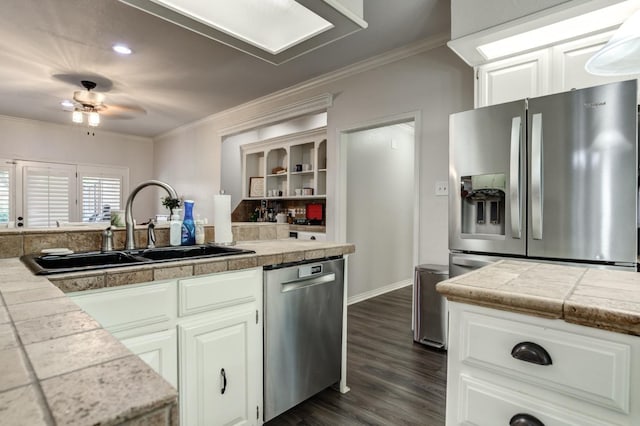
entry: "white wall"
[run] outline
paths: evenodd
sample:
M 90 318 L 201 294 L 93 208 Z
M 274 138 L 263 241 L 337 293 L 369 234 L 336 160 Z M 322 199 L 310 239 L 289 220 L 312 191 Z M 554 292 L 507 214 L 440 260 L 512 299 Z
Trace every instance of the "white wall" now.
M 179 192 L 191 194 L 211 218 L 211 194 L 219 192 L 220 185 L 221 135 L 225 128 L 237 125 L 299 101 L 324 93 L 330 93 L 334 95 L 333 105 L 328 111 L 328 161 L 327 230 L 329 238 L 335 238 L 337 210 L 335 173 L 338 157 L 336 140 L 342 129 L 354 128 L 360 124 L 411 111 L 419 111 L 420 169 L 420 263 L 447 263 L 447 197 L 434 197 L 435 180 L 448 180 L 448 117 L 450 113 L 473 108 L 473 71 L 448 49 L 441 46 L 375 67 L 370 67 L 356 74 L 340 73 L 340 79 L 319 79 L 317 83 L 306 82 L 297 90 L 286 90 L 175 130 L 155 139 L 155 160 L 159 178 L 175 185 Z
M 0 158 L 63 163 L 101 165 L 128 167 L 130 171 L 129 182 L 131 188 L 141 181 L 150 179 L 154 176 L 153 167 L 153 143 L 152 139 L 101 131 L 98 127 L 95 131 L 95 136 L 87 135 L 87 128 L 70 124 L 64 125 L 4 116 L 0 116 Z M 134 211 L 137 220 L 145 220 L 156 214 L 154 191 L 144 190 L 136 199 Z
M 351 257 L 349 265 L 349 297 L 369 292 L 376 289 L 412 279 L 413 274 L 414 174 L 414 129 L 409 124 L 388 126 L 350 133 L 342 140 L 346 147 L 347 183 L 347 240 L 357 245 L 356 254 Z

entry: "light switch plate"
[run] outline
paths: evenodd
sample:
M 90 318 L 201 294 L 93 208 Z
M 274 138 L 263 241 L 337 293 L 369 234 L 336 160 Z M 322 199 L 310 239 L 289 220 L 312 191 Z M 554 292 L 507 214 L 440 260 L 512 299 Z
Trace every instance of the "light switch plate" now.
M 448 182 L 446 181 L 437 181 L 435 185 L 435 195 L 438 196 L 447 196 L 448 194 Z

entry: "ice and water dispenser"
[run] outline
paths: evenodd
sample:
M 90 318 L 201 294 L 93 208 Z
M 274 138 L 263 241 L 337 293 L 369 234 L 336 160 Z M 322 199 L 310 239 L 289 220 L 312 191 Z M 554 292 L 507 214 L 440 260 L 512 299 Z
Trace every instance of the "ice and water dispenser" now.
M 463 236 L 467 235 L 505 235 L 505 200 L 506 178 L 505 174 L 483 174 L 485 175 L 463 176 L 461 180 L 460 194 L 461 200 L 461 228 Z

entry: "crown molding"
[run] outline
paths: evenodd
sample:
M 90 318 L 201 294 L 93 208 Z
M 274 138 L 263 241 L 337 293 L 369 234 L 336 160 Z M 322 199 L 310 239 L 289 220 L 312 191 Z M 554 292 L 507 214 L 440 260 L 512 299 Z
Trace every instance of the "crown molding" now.
M 267 114 L 260 115 L 232 126 L 226 127 L 222 129 L 218 132 L 221 137 L 235 134 L 268 125 L 273 124 L 305 115 L 325 111 L 333 105 L 333 95 L 328 93 L 327 93 L 287 105 Z
M 220 119 L 231 116 L 241 111 L 284 100 L 296 94 L 307 90 L 311 90 L 354 75 L 428 51 L 445 45 L 450 39 L 449 33 L 440 33 L 430 37 L 386 52 L 314 78 L 239 105 L 211 115 L 155 136 L 153 140 L 165 138 L 179 132 Z M 224 129 L 220 134 L 231 134 L 224 132 L 235 127 L 242 128 L 242 123 L 235 126 L 230 126 Z M 248 121 L 259 122 L 261 117 L 267 117 L 263 115 L 256 115 Z M 281 108 L 285 111 L 292 105 Z
M 215 118 L 221 118 L 227 115 L 233 114 L 248 108 L 252 108 L 290 96 L 295 93 L 316 88 L 357 74 L 431 50 L 438 47 L 445 46 L 450 39 L 449 33 L 441 33 L 434 36 L 394 49 L 373 57 L 358 62 L 300 83 L 228 109 L 215 114 Z

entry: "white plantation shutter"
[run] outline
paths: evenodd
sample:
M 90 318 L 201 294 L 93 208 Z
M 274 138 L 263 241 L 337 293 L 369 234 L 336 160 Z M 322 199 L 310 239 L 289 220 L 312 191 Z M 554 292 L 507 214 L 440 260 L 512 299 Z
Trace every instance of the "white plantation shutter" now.
M 5 223 L 12 219 L 11 209 L 13 208 L 13 200 L 12 185 L 14 185 L 13 178 L 13 170 L 14 166 L 7 161 L 0 161 L 0 223 Z
M 81 180 L 82 196 L 81 194 L 82 206 L 81 218 L 83 222 L 106 221 L 110 221 L 110 212 L 115 209 L 117 210 L 121 209 L 122 187 L 122 177 L 115 177 L 82 176 Z
M 44 166 L 40 165 L 22 165 L 22 193 L 24 209 L 25 227 L 56 227 L 56 221 L 69 222 L 75 219 L 75 165 L 52 164 Z

